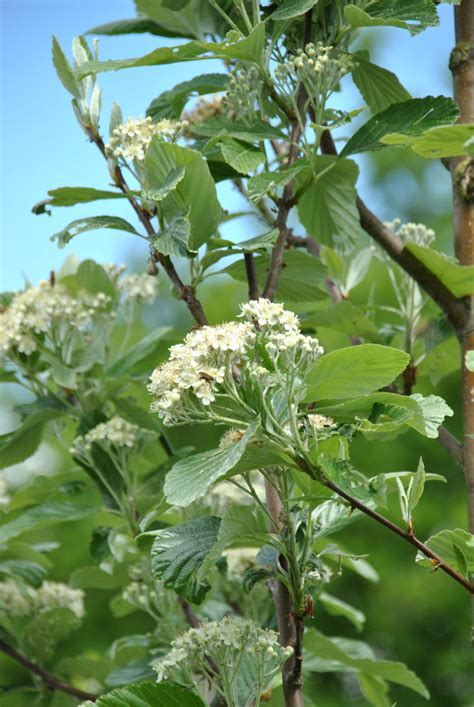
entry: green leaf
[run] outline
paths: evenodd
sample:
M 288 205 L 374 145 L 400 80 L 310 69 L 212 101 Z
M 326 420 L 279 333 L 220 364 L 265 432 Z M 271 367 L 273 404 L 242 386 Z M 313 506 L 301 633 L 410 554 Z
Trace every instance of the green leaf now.
M 474 153 L 474 143 L 468 143 L 474 136 L 474 125 L 457 124 L 452 125 L 437 127 L 431 129 L 418 136 L 413 136 L 396 132 L 385 135 L 381 138 L 381 142 L 386 145 L 401 145 L 409 147 L 417 154 L 423 157 L 433 159 L 438 159 L 456 156 L 461 156 Z
M 311 401 L 325 399 L 332 400 L 355 397 L 371 393 L 382 387 L 388 385 L 405 369 L 409 362 L 409 356 L 401 350 L 376 344 L 363 344 L 358 346 L 340 349 L 324 355 L 319 360 L 308 377 L 308 389 L 304 400 Z
M 431 26 L 436 26 L 440 23 L 434 4 L 431 0 L 377 0 L 367 5 L 368 12 L 355 5 L 347 5 L 344 9 L 345 18 L 353 28 L 362 27 L 385 26 L 407 29 L 413 36 Z
M 172 89 L 162 93 L 155 99 L 151 103 L 147 111 L 147 116 L 151 117 L 155 120 L 160 120 L 164 118 L 179 119 L 189 98 L 196 95 L 206 95 L 227 90 L 229 78 L 227 74 L 213 73 L 196 76 L 189 80 L 178 84 Z
M 367 658 L 355 658 L 351 656 L 332 640 L 314 629 L 309 629 L 305 634 L 304 642 L 306 650 L 312 655 L 339 663 L 343 667 L 350 668 L 358 672 L 366 673 L 404 686 L 416 692 L 426 699 L 429 699 L 429 693 L 425 686 L 417 676 L 402 663 L 383 660 L 374 660 Z
M 348 300 L 341 300 L 341 301 L 331 305 L 307 319 L 302 320 L 304 327 L 313 326 L 316 330 L 320 327 L 324 327 L 338 331 L 354 337 L 359 336 L 371 342 L 377 343 L 381 342 L 381 338 L 378 328 L 363 314 L 363 308 L 355 305 Z
M 199 570 L 206 557 L 216 543 L 221 519 L 212 516 L 196 518 L 183 524 L 148 533 L 155 536 L 151 551 L 152 565 L 152 572 L 154 576 L 162 580 L 166 588 L 174 590 L 177 594 L 181 594 L 193 603 L 200 604 L 211 587 L 205 577 L 198 575 Z
M 145 15 L 156 23 L 160 25 L 162 36 L 180 36 L 195 37 L 202 39 L 210 35 L 222 35 L 226 29 L 222 29 L 222 19 L 213 9 L 207 0 L 193 0 L 184 8 L 177 12 L 170 10 L 169 6 L 172 0 L 166 5 L 162 0 L 135 0 L 136 8 L 139 14 Z
M 82 262 L 74 275 L 67 275 L 61 278 L 61 283 L 65 285 L 72 293 L 77 293 L 84 290 L 92 294 L 97 294 L 102 293 L 114 300 L 116 296 L 116 292 L 114 287 L 104 268 L 91 259 L 87 259 Z
M 280 171 L 268 172 L 264 172 L 251 178 L 248 183 L 248 192 L 250 201 L 255 205 L 267 194 L 272 191 L 277 187 L 281 188 L 285 186 L 297 176 L 306 165 L 303 160 L 300 164 Z
M 166 256 L 189 257 L 198 251 L 191 251 L 189 245 L 189 241 L 191 233 L 191 226 L 187 211 L 181 213 L 177 213 L 171 221 L 160 233 L 153 241 L 153 247 L 159 252 Z
M 278 9 L 271 14 L 269 19 L 276 21 L 281 21 L 291 19 L 299 16 L 305 13 L 311 9 L 317 4 L 319 0 L 283 0 L 282 4 L 278 8 Z
M 18 577 L 28 584 L 38 588 L 47 574 L 47 569 L 39 563 L 20 559 L 8 559 L 0 561 L 0 576 L 3 580 L 6 577 Z
M 227 508 L 220 524 L 216 541 L 199 569 L 198 577 L 200 580 L 204 579 L 227 548 L 232 546 L 259 547 L 265 545 L 270 538 L 267 527 L 266 519 L 258 508 L 248 505 L 238 505 Z
M 425 397 L 418 394 L 408 396 L 418 404 L 420 410 L 408 424 L 426 437 L 433 438 L 438 438 L 438 429 L 446 417 L 451 417 L 454 413 L 452 409 L 447 405 L 443 399 L 438 396 L 432 395 Z
M 265 40 L 265 34 L 264 23 L 259 23 L 246 38 L 231 42 L 227 41 L 221 42 L 207 42 L 195 41 L 177 46 L 159 48 L 142 57 L 122 60 L 94 61 L 87 62 L 80 67 L 78 71 L 80 77 L 101 72 L 145 66 L 150 66 L 168 64 L 186 61 L 203 60 L 217 58 L 226 60 L 231 59 L 260 63 L 262 59 Z
M 127 194 L 105 190 L 100 190 L 88 187 L 62 187 L 55 189 L 49 190 L 48 194 L 51 198 L 47 200 L 47 204 L 52 206 L 63 207 L 72 206 L 79 203 L 89 203 L 97 200 L 110 199 L 122 199 L 127 198 Z
M 465 575 L 465 564 L 469 574 L 474 572 L 474 535 L 462 529 L 456 529 L 454 530 L 443 530 L 429 538 L 425 544 L 446 562 L 458 570 Z M 433 569 L 433 564 L 422 554 L 418 553 L 416 559 L 418 563 Z M 461 553 L 464 559 L 461 559 L 460 554 Z
M 382 679 L 372 675 L 368 675 L 363 673 L 359 673 L 358 678 L 360 689 L 362 693 L 369 703 L 375 707 L 392 707 L 392 702 L 387 697 L 388 688 L 386 684 Z
M 459 370 L 460 366 L 460 349 L 458 340 L 454 335 L 447 339 L 436 346 L 428 352 L 419 365 L 417 369 L 417 377 L 427 376 L 432 384 L 435 386 L 445 377 Z
M 64 414 L 63 410 L 55 409 L 45 409 L 30 415 L 26 419 L 19 428 L 12 432 L 0 436 L 0 469 L 16 464 L 30 457 L 37 449 L 41 441 L 44 429 L 48 423 Z
M 90 588 L 108 590 L 121 588 L 127 581 L 128 575 L 124 568 L 120 571 L 110 574 L 102 570 L 97 566 L 92 565 L 79 567 L 72 573 L 69 579 L 71 586 L 84 589 Z
M 331 156 L 320 156 L 315 158 L 314 162 L 316 174 L 312 183 L 301 196 L 298 206 L 298 215 L 307 232 L 317 234 L 319 243 L 338 246 L 344 250 L 354 245 L 361 236 L 360 218 L 356 206 L 356 191 L 355 186 L 359 171 L 357 166 L 353 161 Z M 308 170 L 301 173 L 298 179 L 298 184 L 304 183 L 310 174 Z
M 374 251 L 372 247 L 368 247 L 359 251 L 350 261 L 345 280 L 344 291 L 347 294 L 359 284 L 363 281 L 368 272 L 374 256 Z
M 83 519 L 96 512 L 96 508 L 92 506 L 81 505 L 70 502 L 62 501 L 49 501 L 37 506 L 31 507 L 16 517 L 6 516 L 0 526 L 0 543 L 5 542 L 26 532 L 32 530 L 36 530 L 63 522 L 68 522 Z
M 248 427 L 245 433 L 239 441 L 232 446 L 220 448 L 194 455 L 178 461 L 167 475 L 164 487 L 166 498 L 171 505 L 186 506 L 206 494 L 211 485 L 231 471 L 241 458 L 247 445 L 259 428 L 260 422 L 257 417 Z
M 85 34 L 96 35 L 104 35 L 115 36 L 129 34 L 136 34 L 149 33 L 155 35 L 166 37 L 184 37 L 189 38 L 195 35 L 185 31 L 182 34 L 177 28 L 173 31 L 169 30 L 146 17 L 136 17 L 134 18 L 119 20 L 106 23 L 96 26 L 88 30 Z
M 363 629 L 366 619 L 364 613 L 344 601 L 325 592 L 321 592 L 318 596 L 318 602 L 320 602 L 328 614 L 332 616 L 341 616 L 345 618 L 353 624 L 357 631 L 361 631 Z
M 426 476 L 423 460 L 420 458 L 416 473 L 415 474 L 409 487 L 407 497 L 409 510 L 411 514 L 418 504 L 423 494 Z
M 79 627 L 80 621 L 71 609 L 65 608 L 55 608 L 47 611 L 43 611 L 35 616 L 28 624 L 25 629 L 22 641 L 23 648 L 30 657 L 42 663 L 46 662 L 54 653 L 56 646 L 67 638 L 71 632 Z
M 418 98 L 392 104 L 389 108 L 374 116 L 357 131 L 347 143 L 341 153 L 342 156 L 368 151 L 378 150 L 386 147 L 381 141 L 386 134 L 397 132 L 412 136 L 417 136 L 432 128 L 454 122 L 459 117 L 459 110 L 455 102 L 450 98 L 442 96 L 434 97 L 428 96 L 424 98 Z
M 246 142 L 253 143 L 268 139 L 282 139 L 283 135 L 280 130 L 261 120 L 253 119 L 251 123 L 241 122 L 232 120 L 223 116 L 216 116 L 204 122 L 195 124 L 192 127 L 193 133 L 211 138 L 220 137 L 234 138 Z
M 269 251 L 274 246 L 279 234 L 278 229 L 273 229 L 259 236 L 242 241 L 234 245 L 235 248 L 244 252 L 254 252 L 260 250 L 264 250 Z
M 114 361 L 107 371 L 107 375 L 114 378 L 119 377 L 125 374 L 129 374 L 134 367 L 156 350 L 158 342 L 167 334 L 171 331 L 170 327 L 159 327 L 153 330 L 134 345 L 127 351 Z
M 215 183 L 209 171 L 209 167 L 201 154 L 191 149 L 174 144 L 164 143 L 155 138 L 149 146 L 144 163 L 144 169 L 146 173 L 150 191 L 157 190 L 162 187 L 171 171 L 181 167 L 185 167 L 185 174 L 183 178 L 161 203 L 164 214 L 168 221 L 181 214 L 183 210 L 189 209 L 189 220 L 191 225 L 190 248 L 194 250 L 211 237 L 215 232 L 221 217 L 221 208 L 217 198 Z
M 80 98 L 80 90 L 74 72 L 65 55 L 56 37 L 53 36 L 52 47 L 52 60 L 58 76 L 65 89 L 77 99 Z
M 182 167 L 173 168 L 167 176 L 161 187 L 152 191 L 143 191 L 142 196 L 144 199 L 159 203 L 170 193 L 175 189 L 185 176 L 185 166 L 180 166 Z
M 84 707 L 91 705 L 97 707 L 158 707 L 158 705 L 169 707 L 205 707 L 204 703 L 199 696 L 188 690 L 178 686 L 165 683 L 158 684 L 150 681 L 115 689 L 111 692 L 101 697 L 94 703 L 90 702 L 83 703 Z
M 361 53 L 357 53 L 352 56 L 356 63 L 352 71 L 352 77 L 363 98 L 373 113 L 378 113 L 388 108 L 391 104 L 403 102 L 411 99 L 410 93 L 404 88 L 395 74 L 388 70 L 370 62 Z
M 412 253 L 457 297 L 462 297 L 474 293 L 474 266 L 464 266 L 457 263 L 454 259 L 443 254 L 428 247 L 409 242 L 404 247 Z
M 280 277 L 278 289 L 278 298 L 287 302 L 314 302 L 329 299 L 324 282 L 327 273 L 325 267 L 315 258 L 299 251 L 293 250 L 284 252 L 283 259 L 283 267 Z M 258 283 L 262 290 L 268 273 L 268 257 L 263 255 L 253 258 Z M 247 282 L 244 262 L 238 260 L 219 272 L 225 273 L 237 280 L 243 282 Z
M 75 220 L 68 224 L 65 228 L 51 236 L 50 241 L 56 240 L 59 248 L 64 248 L 73 238 L 81 233 L 89 231 L 94 231 L 100 229 L 111 229 L 123 231 L 131 233 L 135 235 L 139 235 L 135 228 L 124 219 L 112 216 L 96 216 L 92 217 L 88 217 Z
M 221 141 L 220 146 L 225 162 L 238 172 L 245 175 L 255 170 L 261 163 L 265 161 L 265 153 L 258 148 L 253 146 L 231 138 Z

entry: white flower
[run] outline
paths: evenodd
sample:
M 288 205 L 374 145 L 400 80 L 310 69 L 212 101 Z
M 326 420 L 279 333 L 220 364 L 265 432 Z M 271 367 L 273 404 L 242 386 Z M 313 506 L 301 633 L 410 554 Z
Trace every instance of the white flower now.
M 0 507 L 8 505 L 9 501 L 10 501 L 10 497 L 8 493 L 8 485 L 6 480 L 0 472 Z
M 157 661 L 153 666 L 158 675 L 158 681 L 172 678 L 182 669 L 196 672 L 206 665 L 206 656 L 212 658 L 218 666 L 220 674 L 231 674 L 235 679 L 236 669 L 243 652 L 256 665 L 255 675 L 263 675 L 265 684 L 270 676 L 294 651 L 290 648 L 280 646 L 277 632 L 270 630 L 262 629 L 254 621 L 233 617 L 225 617 L 220 621 L 205 623 L 196 628 L 187 631 L 172 642 L 170 652 L 163 658 Z
M 0 613 L 4 613 L 14 618 L 28 616 L 33 613 L 33 600 L 35 590 L 28 587 L 20 587 L 14 580 L 7 580 L 0 583 Z
M 410 242 L 427 247 L 435 240 L 435 235 L 434 231 L 423 224 L 419 223 L 417 224 L 409 222 L 410 223 L 402 223 L 400 219 L 397 218 L 391 222 L 384 223 L 388 228 L 405 243 Z
M 37 288 L 31 287 L 21 292 L 16 293 L 8 306 L 0 315 L 0 351 L 7 353 L 16 351 L 28 355 L 37 350 L 40 336 L 44 334 L 49 335 L 54 327 L 71 327 L 84 331 L 90 326 L 96 313 L 102 313 L 110 302 L 110 298 L 101 292 L 95 295 L 85 292 L 81 292 L 74 296 L 60 283 L 53 285 L 47 281 L 41 281 Z
M 272 359 L 272 363 L 284 376 L 290 369 L 300 376 L 308 365 L 315 361 L 323 352 L 316 339 L 301 334 L 298 317 L 293 313 L 284 309 L 283 304 L 275 304 L 264 298 L 241 305 L 241 316 L 248 320 L 240 323 L 232 322 L 215 326 L 206 326 L 191 332 L 186 337 L 184 343 L 171 347 L 169 360 L 153 371 L 148 391 L 156 397 L 151 407 L 169 425 L 203 421 L 210 418 L 205 409 L 211 406 L 222 396 L 228 395 L 235 400 L 235 377 L 239 372 L 263 386 L 271 383 L 273 371 L 268 368 L 268 358 L 262 355 L 263 346 Z
M 118 289 L 124 296 L 127 301 L 142 301 L 150 303 L 155 300 L 158 292 L 158 285 L 157 278 L 144 274 L 133 274 L 121 277 L 118 282 Z
M 106 147 L 107 153 L 117 157 L 123 157 L 127 159 L 142 161 L 145 157 L 146 151 L 152 140 L 156 136 L 163 140 L 167 139 L 174 141 L 178 137 L 180 133 L 187 125 L 187 121 L 177 121 L 164 119 L 156 123 L 152 121 L 151 117 L 147 117 L 143 119 L 136 119 L 132 118 L 128 119 L 126 123 L 118 125 L 113 131 L 110 142 Z
M 334 425 L 334 420 L 330 417 L 326 417 L 322 415 L 318 414 L 309 414 L 307 417 L 309 423 L 315 430 L 319 430 L 330 427 Z
M 34 592 L 33 603 L 35 611 L 47 611 L 58 608 L 66 608 L 73 612 L 78 619 L 82 619 L 85 615 L 84 602 L 84 592 L 80 589 L 74 589 L 63 583 L 47 581 L 45 581 L 39 589 Z
M 73 455 L 82 456 L 91 449 L 92 443 L 108 443 L 117 447 L 132 448 L 136 443 L 140 429 L 137 425 L 130 423 L 119 416 L 114 416 L 105 423 L 101 423 L 87 432 L 85 436 L 76 437 L 70 450 Z
M 13 617 L 23 617 L 32 616 L 39 613 L 59 608 L 66 608 L 71 610 L 79 620 L 85 616 L 84 603 L 84 592 L 80 589 L 74 589 L 65 584 L 57 582 L 45 581 L 39 589 L 21 586 L 12 580 L 0 582 L 0 610 Z
M 233 548 L 226 550 L 223 554 L 227 562 L 227 576 L 230 580 L 237 581 L 241 581 L 243 576 L 247 570 L 256 565 L 256 558 L 260 548 L 244 547 L 239 548 Z

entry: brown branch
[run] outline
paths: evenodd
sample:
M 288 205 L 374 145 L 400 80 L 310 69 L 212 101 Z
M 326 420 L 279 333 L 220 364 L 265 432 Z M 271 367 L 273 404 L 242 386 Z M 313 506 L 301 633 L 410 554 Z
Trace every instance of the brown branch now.
M 450 576 L 472 594 L 474 594 L 474 584 L 466 579 L 414 535 L 413 531 L 409 530 L 405 531 L 388 519 L 350 495 L 322 474 L 320 478 L 321 483 L 348 502 L 352 508 L 360 511 L 388 529 L 415 547 L 426 557 L 432 561 L 434 569 L 440 569 Z
M 271 255 L 269 271 L 263 292 L 263 297 L 273 300 L 277 289 L 283 263 L 283 255 L 288 235 L 287 221 L 291 208 L 295 205 L 293 181 L 291 181 L 284 187 L 282 196 L 279 200 L 278 211 L 274 226 L 280 232 Z M 297 115 L 289 115 L 291 128 L 290 135 L 290 144 L 286 166 L 291 166 L 298 156 L 299 152 L 298 144 L 302 133 L 302 129 Z M 307 94 L 302 81 L 299 87 L 297 99 L 297 108 L 300 118 L 304 115 L 304 110 Z M 312 16 L 312 9 L 305 14 L 303 47 L 311 40 Z
M 297 632 L 297 626 L 293 611 L 291 597 L 287 587 L 281 582 L 273 580 L 269 584 L 275 607 L 279 637 L 279 641 L 282 646 L 291 646 L 294 650 L 293 655 L 288 658 L 282 667 L 284 697 L 287 707 L 302 707 L 304 703 L 301 687 L 301 680 L 294 681 L 293 677 L 295 669 L 300 676 L 302 659 L 300 657 L 298 669 L 296 664 L 297 654 L 296 650 L 298 641 L 302 639 L 302 628 Z M 280 497 L 274 486 L 266 478 L 265 483 L 266 502 L 268 510 L 272 518 L 272 526 L 270 532 L 279 534 L 284 528 L 283 508 Z M 285 557 L 280 557 L 280 562 L 285 568 L 286 562 Z
M 197 298 L 193 288 L 184 284 L 178 274 L 170 258 L 160 253 L 156 250 L 152 248 L 152 256 L 154 261 L 159 263 L 163 268 L 174 286 L 180 299 L 185 302 L 190 312 L 199 326 L 205 325 L 208 323 L 201 304 Z M 151 221 L 151 216 L 146 210 L 142 208 L 129 189 L 120 167 L 116 164 L 113 175 L 113 178 L 116 185 L 127 197 L 137 216 L 150 237 L 157 235 Z M 88 133 L 90 140 L 96 145 L 103 156 L 107 159 L 105 145 L 101 137 L 90 130 Z
M 256 274 L 255 266 L 252 253 L 244 253 L 244 259 L 247 279 L 248 285 L 248 295 L 250 300 L 257 300 L 260 296 L 260 292 Z
M 446 450 L 457 464 L 462 468 L 463 466 L 463 446 L 453 434 L 443 426 L 438 427 L 438 441 Z
M 90 693 L 74 687 L 64 682 L 29 659 L 12 646 L 0 639 L 0 650 L 4 653 L 23 666 L 32 673 L 40 677 L 44 684 L 50 688 L 70 695 L 82 700 L 96 701 L 100 696 L 94 693 Z
M 403 242 L 389 230 L 365 204 L 359 196 L 357 196 L 356 203 L 360 218 L 361 226 L 388 254 L 398 264 L 425 290 L 444 312 L 460 338 L 468 325 L 468 309 L 465 301 L 454 296 L 451 292 L 415 255 L 405 248 Z M 324 154 L 338 155 L 330 130 L 325 130 L 322 135 L 321 142 L 321 149 Z
M 453 77 L 454 97 L 460 109 L 460 122 L 470 124 L 474 122 L 474 3 L 464 0 L 454 8 L 456 45 L 450 57 L 450 67 Z M 460 263 L 465 266 L 474 265 L 474 157 L 468 158 L 451 158 L 450 165 L 453 183 L 453 225 L 455 253 Z M 465 357 L 467 351 L 474 351 L 474 297 L 466 298 L 469 307 L 468 323 L 460 337 L 462 363 L 463 428 L 463 465 L 467 491 L 468 519 L 470 532 L 474 534 L 474 406 L 471 398 L 474 385 L 474 372 L 467 369 Z M 474 628 L 474 599 L 471 604 L 472 612 L 472 625 Z

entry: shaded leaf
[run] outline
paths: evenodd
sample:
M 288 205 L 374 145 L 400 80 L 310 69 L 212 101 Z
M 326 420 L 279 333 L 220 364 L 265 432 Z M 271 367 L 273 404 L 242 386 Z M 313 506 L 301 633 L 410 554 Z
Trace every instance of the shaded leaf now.
M 272 172 L 263 172 L 258 175 L 251 177 L 248 183 L 248 192 L 250 201 L 254 204 L 258 204 L 261 198 L 278 187 L 281 188 L 293 180 L 306 165 L 305 161 L 301 161 L 298 165 L 294 165 L 290 168 Z
M 165 587 L 185 596 L 192 603 L 201 603 L 210 588 L 210 584 L 203 575 L 199 573 L 199 569 L 216 542 L 221 521 L 219 517 L 198 517 L 188 522 L 149 533 L 155 537 L 151 550 L 152 564 L 152 571 L 155 576 L 163 581 Z
M 468 143 L 474 136 L 474 125 L 457 124 L 446 126 L 436 127 L 429 130 L 420 135 L 415 137 L 397 132 L 388 134 L 381 138 L 382 143 L 388 145 L 401 145 L 409 147 L 417 154 L 423 157 L 433 159 L 438 159 L 456 156 L 460 156 L 474 153 L 474 142 Z
M 242 174 L 247 174 L 254 171 L 261 163 L 265 161 L 265 153 L 258 148 L 241 142 L 241 141 L 230 138 L 228 138 L 220 143 L 221 150 L 225 161 L 238 172 Z
M 188 257 L 198 251 L 191 251 L 189 245 L 189 241 L 191 233 L 191 225 L 188 216 L 188 212 L 177 213 L 171 221 L 160 233 L 153 241 L 153 247 L 159 252 L 166 256 Z
M 55 409 L 44 409 L 28 416 L 18 429 L 0 436 L 0 469 L 6 467 L 16 464 L 30 457 L 37 449 L 41 441 L 44 429 L 49 422 L 58 418 L 64 414 L 63 410 Z
M 305 13 L 316 5 L 319 0 L 283 0 L 280 6 L 270 15 L 270 19 L 274 21 L 281 21 L 291 19 L 299 16 Z
M 344 9 L 344 14 L 351 27 L 391 26 L 409 30 L 410 34 L 415 35 L 428 27 L 439 25 L 439 19 L 435 7 L 431 0 L 377 0 L 367 6 L 367 12 L 356 5 L 347 5 Z
M 412 136 L 418 136 L 430 128 L 455 122 L 459 115 L 459 110 L 455 102 L 450 98 L 442 96 L 434 97 L 428 96 L 424 98 L 418 98 L 392 104 L 389 108 L 374 116 L 357 131 L 350 139 L 341 152 L 342 156 L 381 149 L 386 146 L 380 141 L 386 134 L 397 132 Z
M 341 332 L 354 337 L 359 336 L 369 341 L 378 343 L 382 340 L 378 328 L 363 314 L 363 308 L 355 305 L 348 300 L 342 300 L 332 305 L 302 321 L 305 328 L 311 326 L 317 328 L 321 326 Z
M 57 241 L 58 248 L 64 248 L 75 236 L 88 231 L 92 231 L 100 229 L 111 229 L 123 231 L 131 233 L 135 235 L 139 235 L 135 228 L 124 219 L 112 216 L 96 216 L 92 217 L 88 217 L 75 220 L 68 224 L 65 228 L 51 236 L 50 240 Z
M 173 88 L 160 94 L 157 98 L 153 100 L 147 110 L 147 116 L 151 117 L 155 120 L 159 120 L 164 118 L 179 119 L 189 98 L 198 95 L 206 95 L 226 90 L 228 85 L 229 76 L 225 74 L 213 73 L 196 76 L 189 80 L 178 84 Z
M 185 173 L 183 178 L 161 203 L 165 217 L 170 221 L 177 215 L 188 209 L 191 232 L 189 243 L 192 250 L 196 249 L 210 237 L 214 234 L 221 217 L 221 208 L 217 198 L 216 188 L 207 164 L 201 154 L 189 148 L 162 142 L 155 137 L 149 146 L 144 163 L 144 169 L 146 173 L 150 191 L 159 190 L 165 182 L 171 171 L 184 167 Z
M 402 663 L 383 660 L 374 660 L 367 658 L 355 658 L 351 656 L 332 640 L 314 629 L 309 629 L 305 634 L 305 648 L 312 655 L 337 662 L 343 666 L 399 684 L 411 689 L 425 698 L 429 700 L 429 693 L 425 686 L 417 676 Z
M 204 707 L 204 703 L 199 696 L 188 690 L 178 686 L 165 683 L 158 684 L 150 681 L 139 684 L 118 688 L 107 694 L 102 696 L 95 702 L 86 702 L 83 706 L 94 705 L 97 707 L 157 707 L 160 705 L 168 707 Z
M 0 542 L 4 542 L 20 535 L 25 532 L 35 529 L 35 530 L 59 523 L 79 520 L 95 513 L 96 509 L 94 506 L 87 506 L 64 501 L 49 501 L 42 504 L 30 508 L 13 518 L 7 514 L 0 526 Z
M 359 171 L 357 166 L 353 161 L 327 155 L 314 158 L 315 174 L 313 182 L 306 190 L 301 197 L 297 206 L 299 218 L 309 234 L 314 234 L 320 242 L 326 245 L 335 246 L 345 250 L 354 245 L 361 235 L 360 219 L 356 206 L 356 192 L 355 185 Z M 302 185 L 310 175 L 309 170 L 301 173 L 298 178 L 298 184 Z
M 260 424 L 257 417 L 248 427 L 245 433 L 239 441 L 232 446 L 220 448 L 198 454 L 178 461 L 167 475 L 164 487 L 165 494 L 169 503 L 173 505 L 186 506 L 206 494 L 210 486 L 233 469 L 242 456 L 246 447 L 258 429 Z
M 139 341 L 112 363 L 107 371 L 107 375 L 113 377 L 118 377 L 129 372 L 138 364 L 155 350 L 159 341 L 167 334 L 171 331 L 171 327 L 160 327 L 153 330 Z
M 474 535 L 462 529 L 456 529 L 454 530 L 443 530 L 429 538 L 425 544 L 446 562 L 464 574 L 466 565 L 468 573 L 474 573 Z M 433 563 L 419 552 L 416 557 L 417 562 L 433 570 Z M 463 559 L 460 558 L 462 553 Z
M 406 243 L 405 248 L 415 255 L 456 297 L 462 297 L 474 293 L 474 266 L 461 265 L 451 258 L 444 254 L 427 247 L 412 243 Z

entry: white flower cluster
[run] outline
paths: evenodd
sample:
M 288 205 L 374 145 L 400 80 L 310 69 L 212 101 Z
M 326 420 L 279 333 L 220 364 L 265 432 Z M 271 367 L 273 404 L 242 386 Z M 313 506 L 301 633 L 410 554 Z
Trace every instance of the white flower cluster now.
M 227 576 L 229 580 L 234 581 L 241 582 L 246 571 L 256 565 L 256 558 L 260 548 L 246 547 L 240 547 L 238 548 L 230 548 L 223 553 L 227 563 Z
M 80 436 L 76 437 L 70 450 L 73 455 L 80 456 L 88 452 L 91 448 L 93 443 L 106 443 L 122 448 L 132 448 L 137 441 L 140 428 L 118 416 L 114 416 L 105 423 L 101 423 L 87 432 L 85 436 Z
M 384 224 L 405 243 L 410 242 L 427 247 L 435 240 L 435 235 L 434 231 L 423 224 L 407 223 L 403 223 L 398 218 L 390 222 Z
M 0 611 L 12 617 L 29 617 L 47 611 L 59 608 L 66 608 L 72 611 L 78 620 L 85 616 L 84 603 L 84 592 L 80 589 L 74 589 L 63 583 L 45 581 L 39 589 L 19 584 L 12 580 L 0 582 Z
M 319 414 L 309 414 L 307 417 L 308 422 L 314 430 L 320 430 L 334 426 L 334 421 L 331 417 L 327 417 Z
M 126 602 L 135 607 L 153 614 L 155 608 L 160 600 L 162 587 L 161 583 L 155 582 L 155 586 L 152 587 L 145 583 L 140 581 L 132 581 L 124 590 L 122 593 L 122 597 Z
M 253 328 L 249 323 L 231 322 L 216 326 L 206 326 L 191 332 L 187 335 L 183 344 L 171 346 L 169 360 L 153 371 L 148 391 L 157 397 L 151 409 L 159 414 L 167 425 L 190 420 L 189 412 L 199 412 L 200 405 L 206 406 L 215 401 L 219 386 L 222 384 L 229 368 L 239 363 L 256 338 Z
M 264 298 L 241 305 L 241 315 L 247 322 L 232 322 L 214 326 L 207 326 L 190 332 L 183 343 L 171 347 L 169 359 L 153 372 L 148 390 L 156 398 L 151 407 L 169 425 L 202 420 L 206 417 L 206 408 L 216 401 L 219 395 L 228 393 L 231 388 L 235 390 L 234 378 L 236 370 L 245 361 L 245 373 L 261 381 L 270 373 L 261 354 L 263 345 L 274 366 L 283 372 L 287 369 L 299 367 L 301 374 L 304 366 L 315 361 L 323 352 L 317 339 L 301 335 L 297 315 L 285 310 L 283 305 L 273 303 Z
M 74 297 L 61 283 L 53 285 L 47 281 L 41 281 L 37 288 L 31 287 L 15 294 L 10 304 L 0 315 L 0 351 L 6 352 L 18 352 L 29 355 L 37 350 L 39 341 L 38 335 L 50 333 L 52 328 L 63 325 L 83 330 L 90 326 L 94 316 L 104 310 L 110 302 L 110 298 L 102 292 L 95 295 L 83 292 Z
M 187 671 L 200 670 L 205 663 L 207 655 L 213 659 L 221 671 L 235 675 L 235 669 L 240 661 L 243 653 L 257 666 L 256 673 L 267 674 L 277 665 L 282 664 L 293 652 L 292 648 L 280 646 L 277 632 L 270 630 L 262 629 L 254 621 L 231 617 L 225 617 L 220 621 L 204 623 L 198 628 L 191 629 L 173 641 L 171 651 L 153 665 L 158 675 L 158 681 L 173 679 L 176 673 L 183 669 Z
M 348 56 L 340 55 L 336 58 L 332 54 L 334 48 L 330 46 L 324 46 L 320 41 L 316 44 L 308 43 L 304 49 L 299 49 L 296 54 L 284 63 L 278 65 L 275 72 L 276 78 L 283 82 L 291 75 L 295 76 L 307 83 L 319 94 L 330 92 L 335 88 L 343 76 L 351 70 L 351 62 Z
M 106 147 L 107 153 L 116 157 L 123 157 L 126 159 L 142 161 L 145 157 L 147 149 L 153 138 L 157 135 L 161 140 L 175 141 L 184 129 L 188 127 L 187 121 L 177 121 L 166 119 L 154 123 L 150 116 L 143 119 L 136 119 L 130 118 L 124 123 L 119 125 L 114 129 L 109 143 Z
M 158 285 L 157 278 L 146 274 L 133 274 L 121 277 L 118 282 L 118 288 L 128 302 L 146 302 L 151 303 L 155 300 L 158 293 Z
M 283 304 L 275 304 L 263 298 L 256 301 L 251 301 L 241 306 L 242 315 L 255 324 L 258 333 L 257 338 L 263 343 L 268 354 L 277 365 L 283 359 L 287 359 L 293 364 L 310 363 L 317 360 L 323 353 L 323 349 L 319 344 L 318 339 L 300 334 L 300 325 L 298 317 L 293 313 L 285 310 Z
M 82 619 L 85 615 L 84 602 L 84 592 L 80 589 L 74 589 L 65 584 L 51 581 L 45 581 L 38 590 L 35 591 L 34 602 L 35 611 L 46 611 L 58 608 L 66 608 L 72 611 L 78 619 Z

